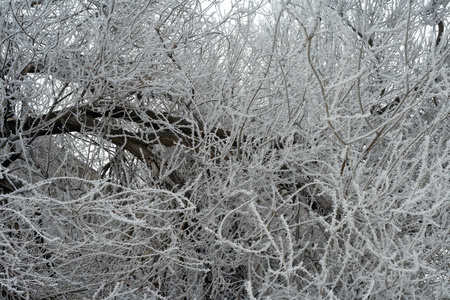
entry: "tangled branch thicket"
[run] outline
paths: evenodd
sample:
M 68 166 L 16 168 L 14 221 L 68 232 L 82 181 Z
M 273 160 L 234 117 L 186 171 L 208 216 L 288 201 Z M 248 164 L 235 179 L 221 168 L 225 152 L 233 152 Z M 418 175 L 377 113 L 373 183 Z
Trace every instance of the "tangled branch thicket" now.
M 336 1 L 234 1 L 226 10 L 218 1 L 184 0 L 143 1 L 111 0 L 19 1 L 0 2 L 0 163 L 0 293 L 5 299 L 449 299 L 449 263 L 450 135 L 448 1 Z

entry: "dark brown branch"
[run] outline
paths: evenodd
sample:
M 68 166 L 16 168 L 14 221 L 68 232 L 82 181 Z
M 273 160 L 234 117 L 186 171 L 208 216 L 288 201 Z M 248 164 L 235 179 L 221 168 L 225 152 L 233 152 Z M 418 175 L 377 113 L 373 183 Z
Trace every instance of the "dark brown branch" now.
M 370 47 L 373 47 L 374 45 L 373 39 L 370 37 L 368 37 L 360 31 L 355 28 L 349 21 L 347 21 L 347 25 L 363 40 L 366 40 L 367 38 L 367 42 Z
M 15 180 L 6 174 L 3 174 L 2 178 L 0 180 L 0 194 L 8 194 L 13 192 L 18 189 L 22 187 L 22 183 L 16 180 Z M 3 205 L 3 200 L 0 200 L 0 204 Z
M 21 71 L 21 75 L 24 76 L 25 76 L 30 73 L 42 73 L 46 67 L 43 65 L 44 64 L 31 62 Z
M 370 111 L 372 115 L 382 115 L 387 112 L 392 111 L 400 102 L 400 97 L 396 97 L 393 101 L 386 105 L 385 106 L 377 105 L 371 107 Z
M 8 121 L 8 125 L 11 129 L 11 134 L 18 134 L 18 130 L 23 138 L 34 138 L 38 136 L 42 136 L 75 132 L 99 135 L 102 138 L 126 150 L 136 157 L 144 161 L 152 157 L 151 153 L 148 149 L 151 145 L 158 144 L 169 147 L 179 144 L 195 149 L 199 146 L 201 138 L 206 134 L 212 134 L 218 139 L 224 139 L 230 136 L 229 132 L 218 128 L 213 132 L 205 133 L 202 124 L 195 124 L 188 120 L 148 110 L 143 113 L 136 109 L 117 106 L 106 110 L 102 107 L 85 107 L 75 107 L 62 111 L 51 112 L 38 117 L 28 117 L 22 122 L 15 120 Z M 116 129 L 105 123 L 108 118 L 134 122 L 145 130 L 141 132 L 133 132 L 123 129 Z
M 441 19 L 441 21 L 439 21 L 437 25 L 438 25 L 438 34 L 436 40 L 436 47 L 438 47 L 441 41 L 442 36 L 444 32 L 444 23 Z
M 32 7 L 36 6 L 37 5 L 42 4 L 42 0 L 33 0 L 30 5 Z

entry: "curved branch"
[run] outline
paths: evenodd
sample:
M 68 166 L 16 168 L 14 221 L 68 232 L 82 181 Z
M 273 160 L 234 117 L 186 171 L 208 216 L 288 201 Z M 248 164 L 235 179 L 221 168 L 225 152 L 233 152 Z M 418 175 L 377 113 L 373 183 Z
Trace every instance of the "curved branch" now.
M 73 132 L 95 134 L 116 145 L 123 148 L 142 161 L 146 162 L 152 155 L 148 149 L 151 145 L 158 144 L 169 147 L 181 144 L 195 150 L 199 145 L 202 137 L 211 133 L 217 140 L 222 140 L 231 136 L 231 132 L 221 129 L 216 129 L 212 132 L 205 132 L 203 125 L 181 118 L 155 112 L 151 110 L 141 111 L 135 108 L 129 108 L 118 106 L 108 109 L 101 107 L 94 107 L 85 106 L 81 107 L 74 107 L 61 111 L 50 112 L 38 117 L 28 117 L 24 121 L 16 120 L 7 121 L 13 134 L 28 138 Z M 143 131 L 133 132 L 122 128 L 118 129 L 107 123 L 107 119 L 117 119 L 132 122 L 144 129 Z

